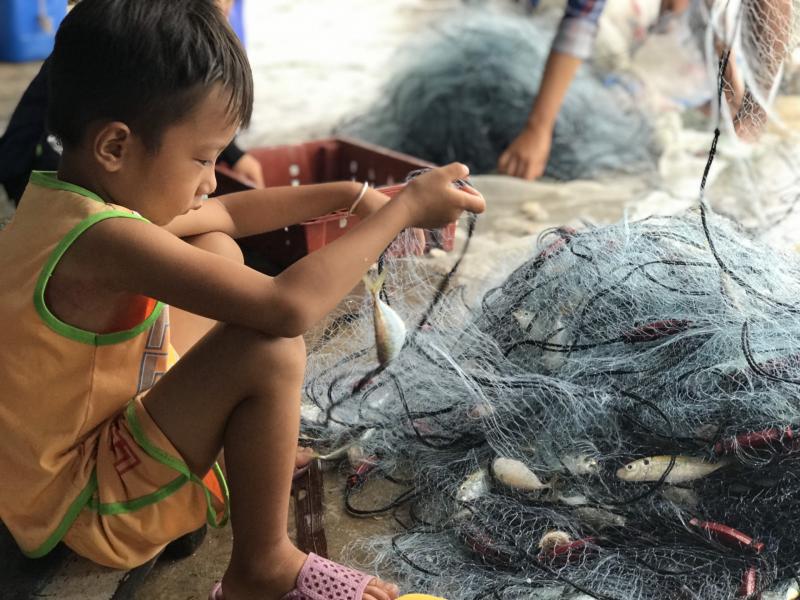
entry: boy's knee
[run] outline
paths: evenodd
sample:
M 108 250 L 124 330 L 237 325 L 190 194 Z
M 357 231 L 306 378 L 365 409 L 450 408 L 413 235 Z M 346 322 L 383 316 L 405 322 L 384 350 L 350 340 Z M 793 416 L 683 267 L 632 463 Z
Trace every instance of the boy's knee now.
M 280 372 L 281 374 L 303 376 L 306 365 L 306 349 L 304 340 L 302 336 L 291 338 L 270 337 L 255 330 L 237 326 L 225 325 L 226 332 L 232 336 L 232 342 L 238 356 L 254 369 L 256 375 L 273 372 Z
M 183 238 L 186 242 L 196 247 L 236 261 L 240 263 L 244 263 L 244 259 L 242 251 L 237 242 L 227 234 L 215 231 L 185 238 Z
M 306 348 L 304 338 L 301 336 L 291 338 L 273 338 L 269 340 L 270 348 L 270 353 L 273 359 L 281 368 L 291 372 L 298 372 L 302 375 L 304 373 L 306 365 Z

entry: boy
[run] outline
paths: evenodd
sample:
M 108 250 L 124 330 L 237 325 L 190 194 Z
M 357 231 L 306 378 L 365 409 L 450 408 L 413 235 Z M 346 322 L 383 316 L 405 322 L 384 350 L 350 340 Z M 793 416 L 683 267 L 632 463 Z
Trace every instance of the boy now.
M 222 521 L 224 508 L 200 482 L 224 446 L 230 489 L 234 548 L 223 581 L 211 592 L 214 599 L 279 598 L 294 588 L 292 598 L 393 599 L 396 587 L 294 548 L 287 536 L 288 499 L 299 427 L 299 404 L 306 357 L 301 335 L 341 301 L 399 232 L 408 227 L 435 227 L 456 219 L 464 209 L 481 213 L 486 205 L 480 195 L 457 190 L 450 182 L 467 175 L 465 166 L 455 164 L 423 174 L 392 200 L 351 182 L 253 191 L 207 201 L 215 186 L 214 161 L 252 111 L 252 80 L 246 56 L 213 0 L 82 0 L 61 24 L 52 57 L 49 126 L 65 148 L 58 174 L 35 173 L 12 222 L 0 234 L 0 391 L 0 461 L 8 482 L 0 491 L 0 516 L 27 555 L 42 556 L 61 540 L 76 552 L 106 566 L 128 568 L 149 560 L 168 542 L 208 521 Z M 271 279 L 244 266 L 233 238 L 275 229 L 349 206 L 364 220 L 351 232 Z M 168 372 L 173 345 L 184 356 Z M 180 309 L 171 315 L 162 301 Z

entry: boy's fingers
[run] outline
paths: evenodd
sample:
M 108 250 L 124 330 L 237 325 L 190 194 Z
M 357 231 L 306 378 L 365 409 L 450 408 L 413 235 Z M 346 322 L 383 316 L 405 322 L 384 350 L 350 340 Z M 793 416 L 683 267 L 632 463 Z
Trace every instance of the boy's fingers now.
M 481 195 L 479 191 L 475 188 L 468 184 L 464 185 L 459 188 L 460 189 L 465 192 L 474 195 Z
M 478 214 L 484 212 L 486 205 L 485 199 L 475 189 L 475 193 L 465 192 L 461 195 L 463 200 L 462 205 L 463 210 L 464 210 Z
M 447 165 L 441 168 L 441 172 L 451 181 L 458 179 L 465 179 L 469 174 L 469 170 L 467 166 L 461 163 L 455 162 Z
M 514 176 L 525 179 L 527 174 L 528 168 L 528 163 L 527 159 L 520 159 L 517 163 L 514 174 Z

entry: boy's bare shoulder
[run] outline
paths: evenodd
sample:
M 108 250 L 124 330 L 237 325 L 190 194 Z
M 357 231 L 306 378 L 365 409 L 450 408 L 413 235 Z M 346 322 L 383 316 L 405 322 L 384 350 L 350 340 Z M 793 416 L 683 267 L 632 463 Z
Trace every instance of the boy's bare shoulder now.
M 45 301 L 50 311 L 61 321 L 88 331 L 103 332 L 113 328 L 121 307 L 127 306 L 138 293 L 127 289 L 121 279 L 127 269 L 127 265 L 113 258 L 134 250 L 149 234 L 156 233 L 161 228 L 147 222 L 131 219 L 107 219 L 96 224 L 75 240 L 56 265 L 45 290 Z M 172 240 L 164 239 L 161 245 Z M 175 237 L 174 243 L 181 242 Z

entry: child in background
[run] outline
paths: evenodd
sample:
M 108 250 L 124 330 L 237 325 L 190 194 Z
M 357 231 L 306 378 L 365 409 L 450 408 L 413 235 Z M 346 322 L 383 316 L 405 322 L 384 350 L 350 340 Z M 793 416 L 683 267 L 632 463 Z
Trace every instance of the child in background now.
M 464 165 L 454 164 L 423 174 L 393 199 L 353 182 L 248 191 L 208 201 L 215 187 L 214 162 L 252 112 L 252 78 L 245 53 L 213 0 L 82 0 L 61 24 L 51 60 L 50 126 L 64 147 L 59 173 L 35 173 L 10 224 L 0 234 L 0 436 L 0 462 L 7 481 L 0 491 L 0 517 L 28 556 L 43 556 L 61 540 L 80 555 L 110 567 L 130 568 L 153 558 L 168 542 L 208 522 L 223 522 L 227 508 L 201 482 L 224 447 L 230 487 L 233 552 L 221 583 L 210 594 L 215 600 L 278 599 L 294 589 L 292 598 L 389 600 L 397 596 L 397 587 L 296 549 L 287 536 L 288 500 L 299 431 L 299 407 L 306 357 L 302 335 L 339 303 L 401 230 L 410 227 L 436 227 L 455 220 L 464 209 L 481 213 L 486 205 L 480 195 L 456 189 L 451 182 L 468 175 Z M 233 238 L 273 230 L 350 206 L 364 220 L 352 231 L 272 278 L 245 267 Z
M 550 154 L 555 124 L 568 90 L 582 63 L 591 58 L 598 25 L 606 0 L 567 0 L 564 14 L 551 47 L 537 95 L 522 130 L 498 159 L 497 169 L 501 173 L 530 180 L 538 178 L 544 173 Z M 767 97 L 784 60 L 792 17 L 792 0 L 773 0 L 767 3 L 756 0 L 741 0 L 742 27 L 750 41 L 760 40 L 760 47 L 750 49 L 763 71 L 755 74 L 751 84 L 756 86 L 762 97 Z M 739 138 L 752 142 L 758 138 L 766 123 L 765 112 L 750 89 L 746 89 L 741 75 L 736 67 L 736 57 L 732 54 L 726 64 L 724 94 L 733 118 L 733 126 Z M 679 14 L 685 11 L 692 1 L 713 4 L 714 0 L 660 0 L 660 14 Z M 721 57 L 724 47 L 721 43 L 717 45 L 717 52 Z

